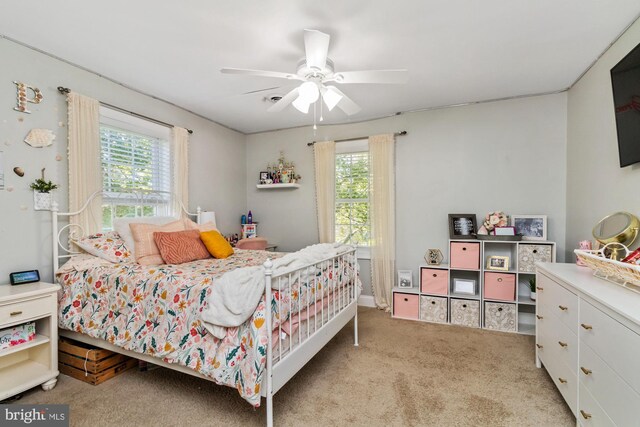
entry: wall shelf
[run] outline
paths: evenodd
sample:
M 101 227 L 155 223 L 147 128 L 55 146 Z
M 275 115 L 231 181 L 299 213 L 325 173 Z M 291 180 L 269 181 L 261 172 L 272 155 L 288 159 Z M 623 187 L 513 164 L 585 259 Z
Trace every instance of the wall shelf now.
M 294 183 L 284 183 L 280 184 L 257 184 L 256 187 L 258 189 L 295 189 L 300 188 L 300 184 Z

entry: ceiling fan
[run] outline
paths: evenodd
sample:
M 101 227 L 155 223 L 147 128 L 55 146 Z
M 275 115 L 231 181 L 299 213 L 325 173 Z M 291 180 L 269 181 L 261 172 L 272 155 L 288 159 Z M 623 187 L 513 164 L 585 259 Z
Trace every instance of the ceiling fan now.
M 348 115 L 357 114 L 361 109 L 358 105 L 334 85 L 330 85 L 326 83 L 347 84 L 396 84 L 407 83 L 407 70 L 379 70 L 335 72 L 333 62 L 327 57 L 330 39 L 329 35 L 316 30 L 304 29 L 304 39 L 306 56 L 299 61 L 296 73 L 289 73 L 248 69 L 228 68 L 221 69 L 222 73 L 287 79 L 301 81 L 300 85 L 289 92 L 266 111 L 277 112 L 281 111 L 290 104 L 303 113 L 308 113 L 310 105 L 315 103 L 320 97 L 330 112 L 336 106 Z

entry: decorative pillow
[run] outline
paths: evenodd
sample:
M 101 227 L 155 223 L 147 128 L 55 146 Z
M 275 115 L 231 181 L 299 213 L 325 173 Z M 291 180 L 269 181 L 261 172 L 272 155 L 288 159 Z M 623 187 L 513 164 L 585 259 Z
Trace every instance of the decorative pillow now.
M 218 231 L 217 226 L 215 222 L 214 221 L 210 221 L 202 224 L 198 224 L 191 220 L 185 217 L 185 221 L 186 229 L 191 229 L 198 230 L 201 232 L 203 232 L 215 230 Z
M 210 254 L 200 238 L 200 232 L 197 230 L 184 230 L 186 231 L 168 232 L 154 232 L 153 236 L 162 258 L 167 264 L 179 264 L 202 259 L 210 258 Z
M 164 232 L 185 231 L 184 221 L 181 219 L 176 221 L 162 225 L 139 223 L 133 223 L 129 224 L 134 241 L 135 247 L 135 256 L 137 264 L 146 265 L 158 265 L 164 263 L 159 251 L 155 243 L 153 233 L 156 232 Z
M 200 238 L 206 247 L 209 253 L 215 258 L 221 259 L 222 258 L 226 258 L 234 254 L 234 250 L 229 243 L 219 232 L 215 230 L 210 230 L 212 231 L 200 232 Z
M 83 237 L 74 241 L 75 244 L 86 252 L 90 254 L 114 263 L 131 262 L 131 254 L 124 241 L 116 231 L 99 233 Z
M 178 218 L 172 217 L 163 217 L 159 216 L 157 217 L 126 217 L 114 219 L 113 224 L 114 231 L 116 231 L 124 241 L 126 246 L 131 253 L 131 262 L 135 261 L 135 243 L 129 225 L 132 223 L 141 223 L 161 225 L 174 221 Z

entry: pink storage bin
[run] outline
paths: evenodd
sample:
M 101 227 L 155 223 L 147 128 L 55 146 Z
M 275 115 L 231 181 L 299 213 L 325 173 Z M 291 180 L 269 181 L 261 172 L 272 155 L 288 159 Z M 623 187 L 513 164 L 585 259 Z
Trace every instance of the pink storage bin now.
M 504 273 L 484 272 L 484 298 L 505 301 L 515 301 L 515 274 Z
M 411 294 L 399 293 L 395 292 L 393 295 L 393 313 L 394 317 L 398 317 L 408 319 L 413 319 L 417 320 L 419 317 L 419 295 L 415 294 Z
M 448 271 L 443 269 L 423 268 L 421 270 L 421 291 L 424 293 L 442 295 L 448 295 Z
M 450 264 L 451 268 L 463 269 L 478 270 L 480 266 L 480 243 L 468 242 L 451 242 L 450 249 Z

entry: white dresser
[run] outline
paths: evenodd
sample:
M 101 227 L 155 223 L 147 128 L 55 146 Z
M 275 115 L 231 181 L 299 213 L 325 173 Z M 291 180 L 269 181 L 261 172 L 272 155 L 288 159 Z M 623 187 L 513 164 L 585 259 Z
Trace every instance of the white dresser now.
M 538 264 L 537 273 L 538 300 L 536 307 L 536 361 L 538 368 L 543 364 L 577 419 L 580 426 L 640 426 L 640 369 L 635 365 L 640 365 L 640 295 L 609 282 L 594 277 L 590 269 L 572 264 L 545 264 Z

